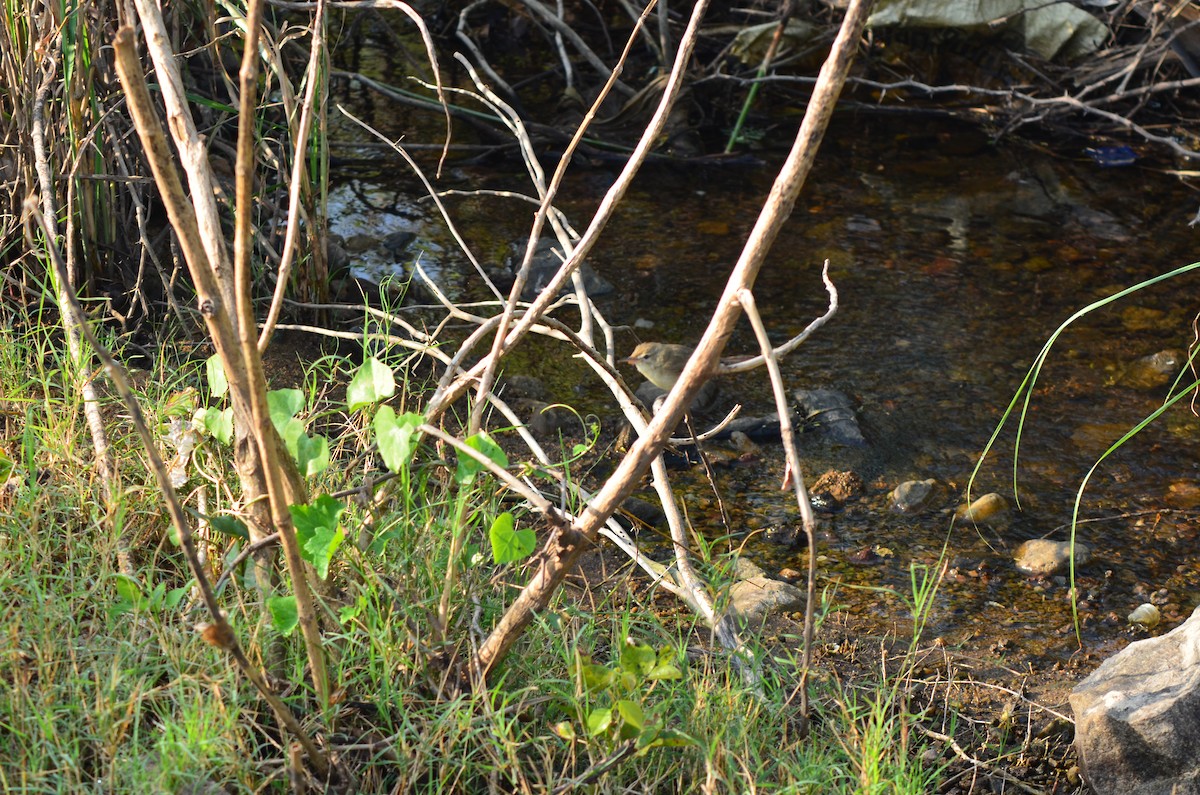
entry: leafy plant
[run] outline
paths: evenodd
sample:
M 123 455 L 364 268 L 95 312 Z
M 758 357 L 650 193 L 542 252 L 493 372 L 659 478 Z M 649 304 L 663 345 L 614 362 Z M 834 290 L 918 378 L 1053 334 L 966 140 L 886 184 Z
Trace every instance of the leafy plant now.
M 697 741 L 683 732 L 666 727 L 661 720 L 648 715 L 642 704 L 656 682 L 681 679 L 683 674 L 674 662 L 677 652 L 668 646 L 659 649 L 627 639 L 615 662 L 610 666 L 596 663 L 586 656 L 580 656 L 571 671 L 585 696 L 582 712 L 582 736 L 570 722 L 561 722 L 555 726 L 555 732 L 566 739 L 584 738 L 589 741 L 613 747 L 631 741 L 638 755 L 643 755 L 653 748 L 671 746 L 696 745 Z

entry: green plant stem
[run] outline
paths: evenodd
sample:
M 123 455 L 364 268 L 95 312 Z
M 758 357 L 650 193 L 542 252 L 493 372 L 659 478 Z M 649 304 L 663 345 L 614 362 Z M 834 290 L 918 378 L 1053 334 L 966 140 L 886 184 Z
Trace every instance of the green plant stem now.
M 760 79 L 765 77 L 781 42 L 789 20 L 794 12 L 794 0 L 786 0 L 783 7 L 778 24 L 771 41 L 756 74 L 756 78 Z M 736 122 L 724 150 L 725 155 L 731 153 L 739 138 L 743 126 L 759 90 L 760 84 L 756 82 L 751 85 Z
M 467 506 L 468 486 L 462 485 L 457 496 L 455 512 L 452 525 L 452 534 L 450 548 L 442 594 L 440 598 L 437 619 L 437 629 L 444 643 L 448 636 L 449 610 L 451 594 L 457 581 L 457 564 L 462 551 L 467 533 L 464 521 Z

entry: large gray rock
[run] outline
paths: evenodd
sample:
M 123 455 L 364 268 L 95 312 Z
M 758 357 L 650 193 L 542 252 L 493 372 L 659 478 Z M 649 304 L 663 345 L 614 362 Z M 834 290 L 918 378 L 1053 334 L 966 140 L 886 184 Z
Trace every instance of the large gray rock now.
M 1116 793 L 1123 795 L 1200 794 L 1200 608 L 1183 624 L 1164 636 L 1135 642 L 1106 661 L 1074 690 L 1069 698 L 1076 720 L 1076 746 L 1085 778 L 1097 794 Z

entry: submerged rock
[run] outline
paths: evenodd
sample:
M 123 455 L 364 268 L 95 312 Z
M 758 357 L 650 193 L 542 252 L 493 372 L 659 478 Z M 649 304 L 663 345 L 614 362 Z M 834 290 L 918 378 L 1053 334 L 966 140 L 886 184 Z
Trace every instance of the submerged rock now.
M 898 512 L 905 514 L 911 514 L 926 509 L 938 490 L 938 482 L 932 478 L 920 481 L 907 481 L 897 486 L 890 494 L 891 507 Z
M 838 391 L 830 389 L 818 389 L 814 390 L 797 390 L 793 396 L 800 406 L 806 423 L 814 425 L 821 429 L 831 441 L 839 444 L 856 447 L 863 446 L 867 444 L 859 426 L 858 420 L 849 397 Z
M 1200 608 L 1184 624 L 1163 636 L 1135 642 L 1106 661 L 1071 692 L 1070 701 L 1076 721 L 1076 747 L 1086 780 L 1094 792 L 1128 795 L 1156 795 L 1160 793 L 1200 793 L 1200 759 L 1195 750 L 1200 747 Z
M 522 300 L 531 301 L 545 288 L 561 266 L 564 260 L 555 250 L 560 248 L 558 242 L 550 238 L 540 238 L 530 264 L 528 279 L 522 291 Z M 602 277 L 585 260 L 579 270 L 589 297 L 594 298 L 612 293 L 615 289 L 612 283 Z M 528 240 L 521 239 L 511 243 L 507 265 L 514 275 L 520 268 Z M 560 295 L 573 292 L 572 283 L 569 279 L 560 292 Z
M 1014 557 L 1017 568 L 1024 573 L 1033 576 L 1048 576 L 1068 567 L 1071 555 L 1071 543 L 1064 541 L 1053 541 L 1045 539 L 1034 539 L 1022 543 L 1017 549 Z M 1087 545 L 1077 542 L 1074 546 L 1075 562 L 1077 566 L 1084 564 L 1090 559 L 1091 551 Z
M 1003 523 L 1008 517 L 1008 504 L 1002 496 L 994 492 L 983 495 L 969 505 L 962 505 L 956 513 L 956 519 L 966 522 L 995 525 Z
M 801 532 L 799 527 L 794 524 L 788 523 L 771 525 L 764 530 L 763 537 L 767 542 L 787 549 L 794 548 L 807 539 Z
M 1118 379 L 1119 384 L 1137 389 L 1154 389 L 1168 384 L 1177 374 L 1187 360 L 1186 354 L 1182 350 L 1167 349 L 1135 360 L 1128 365 Z

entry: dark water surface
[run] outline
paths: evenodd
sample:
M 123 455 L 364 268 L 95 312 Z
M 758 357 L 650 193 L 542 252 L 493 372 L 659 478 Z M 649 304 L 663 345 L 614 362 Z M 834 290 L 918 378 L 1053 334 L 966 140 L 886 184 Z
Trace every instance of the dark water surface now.
M 1190 221 L 1198 201 L 1160 171 L 1146 167 L 1102 169 L 1081 155 L 1075 162 L 1017 146 L 993 147 L 971 130 L 844 116 L 831 129 L 808 183 L 754 290 L 768 325 L 779 342 L 798 332 L 826 307 L 818 272 L 826 257 L 841 295 L 839 315 L 784 363 L 788 389 L 834 387 L 852 398 L 869 445 L 859 449 L 831 446 L 817 430 L 800 437 L 808 483 L 827 470 L 852 470 L 866 483 L 863 494 L 820 522 L 821 588 L 837 585 L 835 602 L 886 630 L 904 613 L 901 599 L 872 590 L 883 587 L 909 593 L 910 563 L 935 565 L 946 542 L 950 568 L 939 593 L 931 631 L 950 642 L 997 643 L 1054 659 L 1077 651 L 1065 577 L 1030 579 L 1013 567 L 1012 552 L 1026 538 L 1068 539 L 1074 497 L 1084 475 L 1110 444 L 1161 404 L 1169 388 L 1129 373 L 1138 358 L 1190 345 L 1199 275 L 1186 274 L 1084 318 L 1059 339 L 1042 374 L 1023 433 L 1017 472 L 1021 505 L 998 527 L 949 526 L 979 455 L 1043 343 L 1064 319 L 1095 300 L 1198 259 Z M 780 154 L 763 154 L 761 166 L 647 166 L 590 262 L 616 289 L 596 302 L 617 332 L 620 356 L 642 339 L 692 343 L 699 337 L 775 174 Z M 1102 651 L 1133 634 L 1124 617 L 1142 601 L 1159 603 L 1169 629 L 1196 606 L 1200 571 L 1196 523 L 1197 421 L 1184 400 L 1100 466 L 1082 500 L 1078 538 L 1093 548 L 1092 560 L 1078 570 L 1085 646 Z M 368 240 L 403 230 L 418 236 L 412 248 L 454 295 L 474 296 L 473 277 L 410 178 L 396 183 L 347 178 L 335 192 L 334 232 L 368 236 L 357 259 L 392 261 Z M 753 530 L 798 523 L 797 511 L 778 490 L 783 455 L 765 442 L 760 458 L 719 466 L 720 487 L 731 510 L 734 546 Z M 533 208 L 511 200 L 480 197 L 449 201 L 464 234 L 486 262 L 502 261 L 508 242 L 526 235 Z M 551 400 L 576 404 L 613 426 L 617 416 L 565 348 L 544 345 L 517 365 L 551 385 Z M 573 169 L 558 204 L 581 230 L 616 169 Z M 1012 503 L 1014 431 L 1005 431 L 971 489 L 975 495 L 998 490 Z M 701 471 L 679 474 L 692 522 L 711 538 L 725 533 Z M 943 484 L 945 493 L 921 514 L 903 517 L 890 509 L 888 494 L 899 482 L 928 478 Z M 765 377 L 757 373 L 722 385 L 723 398 L 743 402 L 749 416 L 774 410 Z M 442 186 L 522 189 L 520 174 L 475 166 L 450 170 Z M 745 552 L 769 570 L 806 567 L 805 549 L 785 550 L 755 534 Z M 743 322 L 726 353 L 754 353 L 754 336 Z M 402 175 L 398 159 L 385 169 Z

